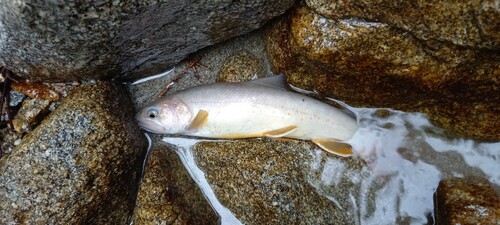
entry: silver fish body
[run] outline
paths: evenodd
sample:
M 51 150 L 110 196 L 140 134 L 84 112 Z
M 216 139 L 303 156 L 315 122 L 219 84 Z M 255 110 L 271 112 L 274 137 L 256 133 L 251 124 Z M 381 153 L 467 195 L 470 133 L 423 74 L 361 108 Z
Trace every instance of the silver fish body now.
M 275 77 L 263 82 L 254 81 L 237 83 L 216 83 L 198 86 L 174 93 L 159 100 L 152 105 L 141 110 L 136 116 L 140 126 L 147 131 L 164 134 L 178 134 L 190 136 L 213 138 L 249 138 L 256 137 L 289 138 L 307 140 L 311 140 L 324 149 L 339 155 L 350 155 L 339 153 L 333 149 L 339 147 L 332 143 L 350 139 L 359 127 L 354 119 L 337 108 L 320 101 L 300 94 L 288 91 L 282 87 L 273 86 L 281 77 Z

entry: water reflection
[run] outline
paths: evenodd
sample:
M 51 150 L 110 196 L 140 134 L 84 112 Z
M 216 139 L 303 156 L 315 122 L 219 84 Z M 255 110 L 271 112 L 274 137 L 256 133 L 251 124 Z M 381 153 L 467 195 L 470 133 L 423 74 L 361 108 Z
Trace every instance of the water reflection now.
M 500 143 L 478 143 L 471 140 L 455 139 L 449 139 L 444 136 L 439 128 L 432 125 L 424 114 L 403 112 L 383 109 L 350 108 L 356 114 L 361 128 L 349 142 L 358 156 L 366 162 L 370 173 L 363 173 L 363 178 L 357 183 L 362 187 L 358 193 L 349 193 L 358 199 L 351 208 L 360 211 L 350 213 L 358 216 L 358 224 L 393 224 L 397 223 L 424 224 L 433 223 L 428 217 L 433 214 L 433 194 L 441 179 L 451 177 L 463 177 L 472 176 L 485 178 L 495 185 L 500 185 Z M 333 166 L 324 165 L 323 171 L 341 167 L 337 165 Z M 332 183 L 331 179 L 321 179 L 314 182 Z M 373 211 L 368 210 L 374 207 Z

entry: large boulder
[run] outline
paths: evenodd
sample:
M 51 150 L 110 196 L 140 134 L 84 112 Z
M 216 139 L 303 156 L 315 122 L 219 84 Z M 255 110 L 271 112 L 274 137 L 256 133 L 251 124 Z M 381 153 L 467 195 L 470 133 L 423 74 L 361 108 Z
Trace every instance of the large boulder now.
M 69 1 L 53 0 L 47 1 L 22 0 L 18 1 L 0 1 L 0 44 L 2 52 L 0 56 L 0 65 L 5 65 L 24 77 L 36 80 L 53 81 L 114 78 L 129 79 L 145 76 L 160 72 L 176 64 L 188 55 L 202 48 L 250 31 L 259 27 L 272 18 L 283 13 L 294 4 L 294 0 L 280 1 L 162 1 L 136 1 L 132 2 L 123 0 L 115 1 L 98 0 L 84 1 Z
M 146 144 L 144 136 L 133 119 L 134 112 L 130 98 L 122 87 L 105 82 L 99 82 L 92 85 L 85 85 L 66 97 L 61 105 L 36 128 L 25 136 L 20 144 L 8 155 L 0 159 L 0 224 L 127 224 L 133 209 L 146 149 Z
M 392 24 L 379 22 L 366 22 L 363 18 L 329 19 L 304 6 L 295 8 L 290 14 L 269 27 L 266 37 L 267 50 L 274 72 L 287 74 L 289 83 L 304 89 L 316 90 L 323 95 L 340 99 L 354 106 L 371 107 L 389 107 L 407 111 L 417 111 L 427 113 L 433 122 L 445 128 L 452 135 L 491 141 L 500 139 L 500 124 L 498 106 L 500 99 L 499 81 L 500 69 L 500 51 L 473 47 L 467 47 L 440 40 L 422 40 L 411 32 L 403 30 Z M 343 11 L 337 8 L 336 12 L 341 16 Z M 493 43 L 496 39 L 491 39 L 489 43 Z

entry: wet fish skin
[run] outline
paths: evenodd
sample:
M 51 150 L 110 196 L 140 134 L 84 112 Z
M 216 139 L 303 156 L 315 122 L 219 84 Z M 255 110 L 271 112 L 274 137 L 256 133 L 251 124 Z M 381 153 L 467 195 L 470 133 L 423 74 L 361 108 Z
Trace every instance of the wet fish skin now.
M 259 137 L 288 138 L 310 140 L 329 152 L 344 156 L 352 154 L 348 146 L 336 143 L 350 139 L 358 128 L 356 120 L 338 109 L 315 99 L 287 90 L 283 83 L 284 76 L 276 76 L 271 78 L 239 83 L 215 83 L 193 87 L 162 98 L 137 113 L 136 119 L 142 128 L 153 133 L 168 134 L 176 134 L 199 137 L 214 138 L 226 138 L 230 139 Z

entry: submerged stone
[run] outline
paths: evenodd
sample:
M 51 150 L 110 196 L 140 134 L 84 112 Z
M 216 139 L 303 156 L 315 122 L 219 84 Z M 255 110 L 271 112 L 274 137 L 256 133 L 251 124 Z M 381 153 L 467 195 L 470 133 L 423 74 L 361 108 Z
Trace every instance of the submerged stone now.
M 500 220 L 500 199 L 498 194 L 487 180 L 451 178 L 441 181 L 434 196 L 435 214 L 437 224 L 449 225 L 460 224 L 497 224 Z
M 99 82 L 92 85 L 84 85 L 66 97 L 58 108 L 41 122 L 39 126 L 25 136 L 20 144 L 8 155 L 0 160 L 0 224 L 127 224 L 134 205 L 143 160 L 146 148 L 145 140 L 133 118 L 134 111 L 127 93 L 122 87 L 106 82 Z

